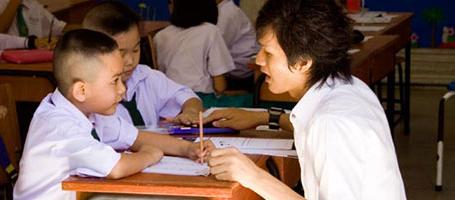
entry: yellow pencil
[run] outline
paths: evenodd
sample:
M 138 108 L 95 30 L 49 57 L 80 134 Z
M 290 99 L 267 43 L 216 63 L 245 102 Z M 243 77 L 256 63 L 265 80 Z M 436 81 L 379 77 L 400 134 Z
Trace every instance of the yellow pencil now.
M 203 142 L 203 120 L 202 113 L 200 110 L 199 115 L 199 129 L 200 145 L 200 150 L 202 154 L 203 151 L 203 147 L 204 149 Z M 201 163 L 203 162 L 203 158 L 201 158 Z

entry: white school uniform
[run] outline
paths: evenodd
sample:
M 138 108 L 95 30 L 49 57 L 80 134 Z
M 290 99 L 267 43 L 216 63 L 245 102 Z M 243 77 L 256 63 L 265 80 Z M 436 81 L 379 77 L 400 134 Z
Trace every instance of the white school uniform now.
M 157 50 L 157 57 L 159 69 L 165 73 L 169 78 L 181 84 L 188 86 L 196 92 L 209 93 L 214 93 L 213 82 L 212 77 L 224 74 L 234 69 L 234 64 L 231 56 L 216 26 L 209 23 L 203 23 L 203 24 L 185 29 L 171 25 L 162 30 L 155 35 L 154 40 Z
M 151 128 L 156 128 L 160 117 L 168 118 L 169 117 L 174 117 L 180 113 L 183 104 L 190 98 L 199 98 L 189 87 L 179 84 L 168 78 L 160 71 L 151 69 L 151 68 L 145 65 L 138 65 L 126 83 L 127 90 L 125 100 L 130 102 L 134 94 L 136 95 L 137 108 L 142 116 L 146 127 Z M 127 110 L 123 105 L 119 104 L 115 113 L 133 124 L 132 119 Z M 104 124 L 104 120 L 98 123 Z
M 109 174 L 120 158 L 120 154 L 116 152 L 112 146 L 124 149 L 132 145 L 137 137 L 138 131 L 134 126 L 118 117 L 116 123 L 112 128 L 118 128 L 117 132 L 110 133 L 99 131 L 97 126 L 98 134 L 102 141 L 100 142 L 94 139 L 91 134 L 93 126 L 91 121 L 62 95 L 57 89 L 55 92 L 45 97 L 37 109 L 31 122 L 20 164 L 20 170 L 18 179 L 14 188 L 14 199 L 57 199 L 62 200 L 75 199 L 75 192 L 63 191 L 61 187 L 61 182 L 71 175 L 104 177 Z M 114 133 L 122 133 L 120 136 Z
M 52 35 L 56 36 L 61 34 L 66 24 L 65 22 L 57 19 L 47 10 L 39 3 L 35 0 L 22 0 L 22 5 L 24 6 L 22 11 L 25 22 L 28 29 L 29 35 L 34 35 L 40 38 L 48 37 L 51 23 L 54 18 L 54 22 L 52 28 Z M 13 21 L 7 33 L 11 35 L 19 36 L 19 32 L 17 26 L 17 16 Z M 0 13 L 3 13 L 7 6 L 10 0 L 0 0 Z
M 5 34 L 0 33 L 0 50 L 11 49 L 19 49 L 28 48 L 27 38 L 26 37 L 22 37 Z
M 251 57 L 259 52 L 259 46 L 256 40 L 256 32 L 251 22 L 244 12 L 230 0 L 224 0 L 218 4 L 218 19 L 217 26 L 219 29 L 234 61 L 236 68 L 228 74 L 237 78 L 246 78 L 253 75 L 253 70 L 247 67 L 251 61 Z
M 352 85 L 338 79 L 329 79 L 320 88 L 318 83 L 311 87 L 291 112 L 291 121 L 294 127 L 295 144 L 301 168 L 301 178 L 305 193 L 305 198 L 309 200 L 326 199 L 324 200 L 338 199 L 399 200 L 406 199 L 404 187 L 399 168 L 391 135 L 384 111 L 377 98 L 365 83 L 354 77 Z

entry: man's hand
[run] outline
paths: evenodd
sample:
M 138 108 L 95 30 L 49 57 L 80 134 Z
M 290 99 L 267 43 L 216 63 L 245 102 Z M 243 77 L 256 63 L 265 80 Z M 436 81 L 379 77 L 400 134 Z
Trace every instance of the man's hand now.
M 204 119 L 204 123 L 212 122 L 213 126 L 218 127 L 226 127 L 235 129 L 240 130 L 254 128 L 259 125 L 268 123 L 268 112 L 262 112 L 248 111 L 241 109 L 233 108 L 225 109 L 217 110 L 213 112 L 208 116 Z

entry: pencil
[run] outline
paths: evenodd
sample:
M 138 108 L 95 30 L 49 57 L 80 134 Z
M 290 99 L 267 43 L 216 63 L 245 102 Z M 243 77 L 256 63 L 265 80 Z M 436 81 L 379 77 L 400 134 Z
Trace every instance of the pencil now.
M 54 16 L 51 21 L 49 32 L 48 37 L 48 44 L 52 43 L 51 42 L 52 36 L 52 31 L 54 23 L 54 18 L 55 20 Z
M 203 120 L 202 113 L 200 110 L 199 115 L 199 129 L 200 145 L 200 150 L 202 154 L 203 151 L 203 146 L 204 148 L 203 143 Z M 203 162 L 203 158 L 201 158 L 201 162 Z

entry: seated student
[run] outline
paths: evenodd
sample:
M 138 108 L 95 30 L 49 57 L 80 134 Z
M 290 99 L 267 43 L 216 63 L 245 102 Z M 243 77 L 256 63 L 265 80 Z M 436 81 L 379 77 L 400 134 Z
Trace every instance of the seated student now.
M 202 103 L 195 93 L 188 87 L 178 84 L 165 76 L 162 72 L 152 69 L 148 66 L 139 64 L 140 48 L 140 38 L 138 26 L 139 20 L 139 16 L 126 6 L 119 2 L 111 1 L 107 1 L 99 4 L 92 8 L 86 15 L 83 21 L 83 27 L 106 33 L 115 39 L 119 46 L 123 59 L 125 73 L 122 78 L 126 85 L 127 89 L 125 99 L 117 110 L 117 114 L 131 122 L 137 126 L 156 127 L 160 117 L 167 118 L 173 118 L 174 121 L 189 125 L 198 121 L 198 112 L 202 110 Z
M 0 33 L 6 33 L 10 35 L 19 36 L 25 37 L 33 35 L 39 38 L 44 38 L 48 37 L 51 28 L 52 35 L 55 36 L 61 35 L 61 34 L 65 27 L 66 23 L 57 19 L 47 10 L 40 3 L 35 0 L 2 0 L 0 3 L 0 18 L 2 19 L 0 23 Z
M 248 65 L 251 61 L 251 57 L 257 53 L 259 49 L 259 47 L 256 40 L 255 31 L 249 19 L 243 11 L 237 6 L 236 6 L 232 0 L 216 0 L 218 7 L 218 20 L 217 25 L 229 50 L 235 64 L 235 69 L 229 72 L 226 76 L 228 83 L 228 89 L 243 89 L 252 90 L 254 86 L 253 70 L 248 67 Z
M 160 31 L 156 34 L 153 40 L 156 48 L 158 68 L 166 74 L 171 79 L 181 84 L 188 86 L 196 92 L 203 101 L 204 107 L 208 108 L 212 106 L 235 106 L 234 101 L 223 95 L 226 89 L 226 83 L 225 74 L 229 72 L 235 68 L 232 58 L 216 25 L 218 11 L 216 5 L 215 0 L 198 0 L 194 1 L 180 0 L 174 0 L 172 4 L 171 25 Z
M 204 152 L 200 152 L 197 144 L 185 141 L 165 139 L 159 135 L 148 133 L 138 132 L 134 126 L 119 117 L 116 123 L 112 122 L 111 126 L 121 131 L 99 132 L 97 126 L 91 123 L 100 115 L 113 115 L 126 90 L 121 78 L 124 73 L 121 54 L 115 41 L 104 33 L 83 29 L 68 32 L 60 40 L 54 52 L 54 73 L 58 86 L 55 92 L 45 97 L 36 111 L 32 120 L 27 137 L 20 165 L 19 177 L 14 189 L 14 199 L 75 199 L 75 192 L 62 191 L 60 182 L 72 175 L 104 177 L 115 179 L 131 175 L 140 171 L 144 168 L 159 161 L 166 149 L 172 147 L 174 152 L 178 149 L 192 159 L 196 159 L 204 156 Z M 119 153 L 115 151 L 129 149 L 133 153 Z M 208 150 L 213 144 L 209 143 L 205 146 Z
M 261 49 L 256 57 L 256 63 L 261 66 L 261 71 L 267 76 L 266 80 L 271 91 L 275 93 L 288 92 L 291 96 L 300 99 L 291 112 L 291 121 L 294 128 L 294 139 L 301 170 L 301 179 L 305 194 L 305 199 L 313 200 L 326 199 L 380 199 L 397 200 L 406 199 L 405 192 L 388 124 L 382 107 L 376 96 L 365 83 L 351 75 L 349 60 L 347 52 L 351 45 L 351 27 L 349 20 L 333 0 L 268 0 L 259 13 L 256 24 L 256 28 Z M 257 166 L 244 155 L 234 148 L 214 149 L 210 154 L 208 163 L 211 168 L 211 172 L 217 179 L 236 181 L 259 194 L 265 199 L 304 199 L 290 188 Z M 232 121 L 234 117 L 238 120 L 244 120 L 253 115 L 233 116 L 226 112 L 224 117 L 218 114 L 219 119 L 223 118 Z

